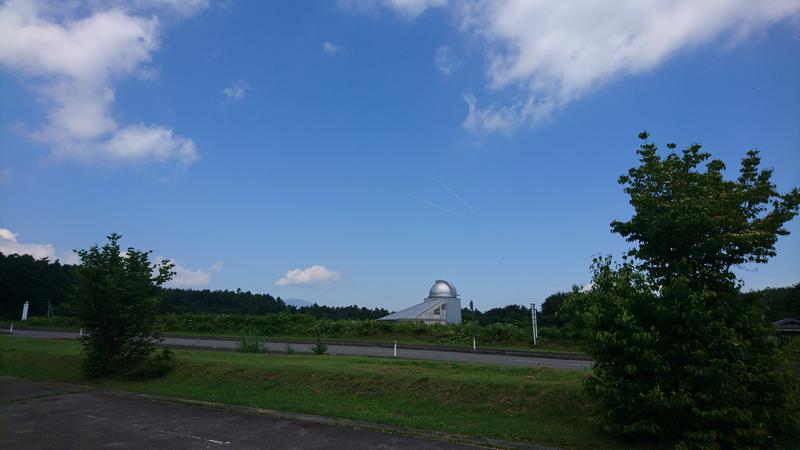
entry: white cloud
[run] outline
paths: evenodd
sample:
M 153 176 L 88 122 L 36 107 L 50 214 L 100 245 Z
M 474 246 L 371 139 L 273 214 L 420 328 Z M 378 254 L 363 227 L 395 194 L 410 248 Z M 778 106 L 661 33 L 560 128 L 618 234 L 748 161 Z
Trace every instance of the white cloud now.
M 198 156 L 193 141 L 187 138 L 174 135 L 171 129 L 157 126 L 148 126 L 140 124 L 129 126 L 119 130 L 102 146 L 98 156 L 102 156 L 114 161 L 130 162 L 143 161 L 152 161 L 165 162 L 171 159 L 175 159 L 186 166 L 197 160 Z
M 473 95 L 466 96 L 468 115 L 463 124 L 467 130 L 487 132 L 499 131 L 507 132 L 521 126 L 535 124 L 547 118 L 555 111 L 583 97 L 612 80 L 654 69 L 678 53 L 713 41 L 727 35 L 739 40 L 756 30 L 800 14 L 800 3 L 796 0 L 663 0 L 572 1 L 556 2 L 548 0 L 484 0 L 476 2 L 453 2 L 450 10 L 458 23 L 460 30 L 485 42 L 487 47 L 488 106 L 480 106 Z M 445 3 L 419 0 L 381 2 L 383 6 L 409 17 L 417 16 L 427 9 Z
M 19 243 L 16 238 L 16 234 L 5 228 L 0 228 L 0 252 L 7 255 L 14 254 L 25 254 L 30 255 L 36 259 L 40 259 L 44 258 L 55 259 L 55 249 L 53 245 L 49 244 L 31 244 Z
M 224 94 L 228 99 L 236 101 L 243 99 L 246 95 L 250 88 L 249 84 L 243 79 L 239 79 L 230 84 L 229 86 L 219 91 Z
M 197 159 L 194 144 L 187 138 L 177 136 L 168 128 L 161 126 L 119 126 L 112 113 L 115 97 L 114 83 L 125 77 L 148 74 L 148 65 L 159 44 L 159 19 L 154 15 L 143 17 L 127 12 L 120 7 L 92 10 L 87 15 L 84 8 L 76 8 L 71 4 L 11 0 L 0 7 L 0 63 L 20 75 L 36 92 L 45 106 L 46 124 L 31 134 L 51 146 L 56 156 L 87 160 L 124 161 L 164 161 L 176 159 L 184 163 Z M 120 153 L 120 142 L 129 142 L 136 133 L 148 135 L 151 139 L 138 141 L 158 144 L 158 148 L 129 145 Z M 172 7 L 200 7 L 204 2 L 168 2 L 149 1 L 152 7 L 168 4 Z M 76 11 L 82 11 L 84 16 L 72 17 Z
M 434 52 L 434 63 L 441 73 L 445 75 L 450 75 L 457 67 L 457 62 L 452 54 L 452 52 L 448 46 L 443 45 L 436 48 Z
M 662 64 L 679 51 L 705 44 L 727 32 L 741 34 L 769 25 L 800 12 L 800 2 L 792 0 L 684 0 L 592 2 L 554 2 L 539 0 L 484 1 L 478 7 L 461 9 L 462 26 L 485 39 L 490 46 L 487 76 L 490 88 L 496 90 L 508 87 L 518 90 L 517 99 L 503 106 L 490 106 L 483 110 L 472 104 L 465 128 L 489 131 L 539 122 L 553 111 L 588 94 L 594 89 L 613 79 L 650 70 Z
M 340 274 L 325 267 L 320 265 L 315 265 L 302 269 L 295 269 L 287 271 L 284 277 L 274 282 L 278 286 L 295 285 L 315 285 L 324 284 L 336 281 L 340 278 Z
M 329 41 L 326 41 L 322 43 L 322 49 L 323 53 L 331 55 L 338 53 L 341 49 L 336 45 Z
M 214 274 L 222 270 L 223 266 L 222 262 L 215 263 L 209 270 L 197 269 L 190 269 L 183 266 L 172 260 L 175 265 L 173 269 L 175 273 L 174 277 L 166 284 L 171 287 L 184 288 L 202 287 L 210 284 Z M 157 258 L 160 260 L 164 258 Z

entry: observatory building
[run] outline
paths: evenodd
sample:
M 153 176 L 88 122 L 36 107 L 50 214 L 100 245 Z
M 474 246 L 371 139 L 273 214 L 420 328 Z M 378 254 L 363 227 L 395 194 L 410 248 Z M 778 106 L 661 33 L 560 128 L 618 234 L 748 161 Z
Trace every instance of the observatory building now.
M 436 280 L 430 290 L 429 295 L 422 303 L 416 305 L 391 314 L 377 320 L 402 321 L 419 321 L 430 324 L 437 323 L 461 323 L 461 304 L 456 290 L 453 284 L 444 280 Z

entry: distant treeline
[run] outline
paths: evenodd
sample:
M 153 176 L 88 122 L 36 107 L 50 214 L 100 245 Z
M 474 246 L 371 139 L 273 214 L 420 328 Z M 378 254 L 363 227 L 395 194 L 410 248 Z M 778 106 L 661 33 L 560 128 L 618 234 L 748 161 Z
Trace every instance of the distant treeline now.
M 28 255 L 5 255 L 0 252 L 0 317 L 7 319 L 19 319 L 23 302 L 30 301 L 29 315 L 34 316 L 46 316 L 49 300 L 56 315 L 71 316 L 68 300 L 74 267 L 45 259 L 37 260 Z M 162 312 L 166 314 L 207 314 L 262 315 L 287 312 L 305 314 L 318 318 L 341 320 L 363 320 L 376 319 L 390 313 L 383 308 L 370 309 L 356 306 L 336 307 L 324 306 L 316 304 L 299 308 L 287 304 L 279 297 L 238 290 L 191 290 L 170 288 L 162 290 Z M 800 318 L 800 282 L 791 287 L 765 289 L 741 294 L 764 302 L 768 318 L 773 321 L 788 317 Z M 504 307 L 475 312 L 475 319 L 480 325 L 507 324 L 529 328 L 531 318 L 529 306 L 509 305 Z M 557 314 L 567 293 L 556 293 L 546 298 L 540 305 L 540 326 L 559 327 L 563 325 Z M 472 322 L 472 312 L 465 307 L 462 311 L 462 317 L 465 322 Z
M 70 316 L 71 312 L 68 303 L 74 266 L 42 259 L 37 260 L 29 255 L 6 255 L 0 252 L 0 317 L 7 319 L 19 319 L 25 300 L 30 302 L 29 316 L 46 316 L 49 302 L 55 315 Z M 335 307 L 314 305 L 297 308 L 286 304 L 281 298 L 239 290 L 195 290 L 164 288 L 162 292 L 161 313 L 188 314 L 217 314 L 260 315 L 283 312 L 295 312 L 310 315 L 317 318 L 361 320 L 375 319 L 390 314 L 387 310 L 380 308 L 371 309 L 355 306 Z
M 72 279 L 73 266 L 61 264 L 57 261 L 51 262 L 46 259 L 35 260 L 31 255 L 5 255 L 0 252 L 0 314 L 4 318 L 19 319 L 22 311 L 22 306 L 25 301 L 30 301 L 29 315 L 42 316 L 47 314 L 48 301 L 51 301 L 54 308 L 58 308 L 67 302 Z
M 268 294 L 261 294 L 238 290 L 234 291 L 224 290 L 193 290 L 166 288 L 162 290 L 162 301 L 161 310 L 165 313 L 201 313 L 224 314 L 260 315 L 290 311 L 295 311 L 311 315 L 318 318 L 362 320 L 380 318 L 390 313 L 386 310 L 381 308 L 370 309 L 356 306 L 336 307 L 322 306 L 315 304 L 298 308 L 287 304 L 279 297 L 274 297 Z

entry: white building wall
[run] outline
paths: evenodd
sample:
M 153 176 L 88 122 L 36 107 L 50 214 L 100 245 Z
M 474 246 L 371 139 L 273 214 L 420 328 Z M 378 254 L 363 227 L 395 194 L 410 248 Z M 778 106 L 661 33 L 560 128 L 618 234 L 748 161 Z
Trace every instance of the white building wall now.
M 446 299 L 446 323 L 451 323 L 458 324 L 462 322 L 461 313 L 461 303 L 459 298 L 455 298 L 451 297 Z

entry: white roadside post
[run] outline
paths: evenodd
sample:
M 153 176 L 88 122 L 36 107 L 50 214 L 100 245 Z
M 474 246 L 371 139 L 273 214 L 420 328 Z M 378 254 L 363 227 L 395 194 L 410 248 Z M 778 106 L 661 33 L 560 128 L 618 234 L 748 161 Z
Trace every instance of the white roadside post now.
M 538 336 L 538 327 L 536 309 L 536 304 L 531 302 L 532 331 L 533 343 L 536 347 Z
M 475 314 L 474 305 L 472 300 L 470 300 L 470 307 L 472 314 L 472 335 L 473 351 L 476 351 L 476 325 Z
M 14 325 L 12 321 L 9 332 L 11 334 L 13 334 L 13 327 Z
M 27 300 L 24 304 L 23 309 L 21 320 L 23 321 L 27 320 L 28 316 L 29 307 L 29 303 Z
M 396 357 L 397 357 L 397 342 L 395 339 L 394 344 L 394 351 L 393 356 Z

